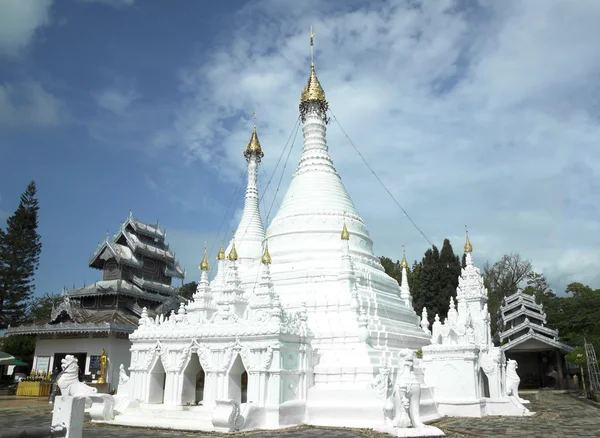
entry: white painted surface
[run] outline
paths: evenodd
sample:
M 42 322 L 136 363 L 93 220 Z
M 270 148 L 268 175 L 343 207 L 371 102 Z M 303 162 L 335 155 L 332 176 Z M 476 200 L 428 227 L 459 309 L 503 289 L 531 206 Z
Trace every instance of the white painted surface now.
M 108 359 L 106 374 L 106 381 L 113 387 L 117 387 L 119 376 L 119 366 L 122 362 L 127 368 L 130 361 L 130 356 L 129 349 L 131 345 L 130 341 L 126 339 L 116 339 L 113 334 L 106 338 L 96 338 L 42 339 L 38 338 L 36 342 L 35 356 L 34 360 L 39 356 L 50 356 L 51 370 L 60 365 L 53 363 L 55 353 L 87 353 L 87 357 L 85 367 L 85 374 L 89 374 L 89 360 L 91 355 L 100 355 L 102 349 L 104 349 Z

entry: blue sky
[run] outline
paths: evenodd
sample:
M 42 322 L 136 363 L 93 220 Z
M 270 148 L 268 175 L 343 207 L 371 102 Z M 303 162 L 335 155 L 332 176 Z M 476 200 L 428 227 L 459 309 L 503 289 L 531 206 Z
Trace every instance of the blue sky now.
M 600 224 L 597 198 L 600 167 L 599 76 L 600 3 L 594 0 L 466 1 L 278 1 L 274 0 L 213 2 L 185 0 L 7 0 L 0 3 L 0 220 L 12 213 L 29 179 L 38 183 L 43 250 L 36 282 L 39 294 L 98 280 L 99 273 L 86 267 L 88 258 L 107 231 L 114 234 L 130 210 L 145 222 L 160 221 L 191 282 L 197 278 L 205 239 L 210 248 L 239 217 L 244 195 L 239 190 L 228 209 L 245 162 L 242 154 L 252 129 L 252 112 L 257 111 L 259 136 L 266 155 L 259 175 L 263 186 L 272 173 L 297 117 L 297 104 L 309 67 L 308 28 L 314 25 L 317 71 L 335 116 L 374 169 L 427 236 L 438 245 L 448 236 L 456 249 L 462 248 L 464 224 L 469 224 L 477 265 L 517 251 L 548 276 L 557 292 L 573 280 L 600 287 Z M 373 236 L 377 253 L 399 259 L 403 243 L 410 259 L 420 258 L 428 245 L 380 187 L 334 122 L 328 132 L 330 151 L 352 197 Z M 300 140 L 298 136 L 277 198 L 281 198 L 300 156 Z M 274 197 L 275 187 L 266 190 L 266 210 Z

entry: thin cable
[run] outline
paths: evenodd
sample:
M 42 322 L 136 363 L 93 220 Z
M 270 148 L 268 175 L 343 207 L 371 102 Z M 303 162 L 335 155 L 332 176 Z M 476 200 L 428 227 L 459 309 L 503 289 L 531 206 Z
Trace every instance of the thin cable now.
M 286 160 L 282 169 L 273 200 L 267 214 L 267 221 L 269 220 L 272 209 L 278 194 L 285 171 L 286 168 L 292 151 L 295 143 L 295 139 L 297 138 L 297 134 L 299 130 L 300 126 L 300 124 L 298 124 L 293 138 L 292 143 L 287 155 Z
M 229 210 L 232 206 L 233 202 L 235 199 L 245 175 L 246 175 L 246 168 L 241 173 L 231 198 L 229 204 L 226 209 L 217 234 L 217 239 L 213 241 L 209 254 L 212 254 L 212 252 L 216 243 L 219 239 L 223 225 L 228 215 Z
M 329 111 L 342 132 L 348 140 L 351 145 L 355 150 L 365 165 L 371 172 L 375 177 L 380 184 L 394 202 L 404 214 L 404 215 L 417 230 L 424 239 L 428 242 L 430 246 L 433 246 L 432 242 L 428 239 L 422 230 L 421 230 L 396 199 L 391 192 L 385 185 L 369 164 L 350 138 L 339 122 L 339 121 L 333 112 L 329 108 Z
M 274 169 L 269 179 L 258 200 L 259 206 L 261 202 L 263 202 L 267 189 L 269 188 L 284 154 L 290 143 L 290 141 L 297 132 L 299 128 L 300 115 L 296 121 L 289 136 L 285 146 L 281 153 Z M 254 211 L 249 222 L 240 239 L 241 240 L 239 248 L 241 248 L 243 244 L 243 239 L 257 211 Z M 287 164 L 287 157 L 286 159 L 286 166 Z M 288 153 L 288 159 L 290 154 Z

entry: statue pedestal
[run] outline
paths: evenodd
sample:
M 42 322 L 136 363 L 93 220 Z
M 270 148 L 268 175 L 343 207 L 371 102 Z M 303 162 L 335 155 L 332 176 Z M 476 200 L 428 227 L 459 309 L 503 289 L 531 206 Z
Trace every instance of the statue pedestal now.
M 98 383 L 93 382 L 88 384 L 87 385 L 93 388 L 96 388 L 98 393 L 103 393 L 107 394 L 110 393 L 110 384 L 108 383 Z

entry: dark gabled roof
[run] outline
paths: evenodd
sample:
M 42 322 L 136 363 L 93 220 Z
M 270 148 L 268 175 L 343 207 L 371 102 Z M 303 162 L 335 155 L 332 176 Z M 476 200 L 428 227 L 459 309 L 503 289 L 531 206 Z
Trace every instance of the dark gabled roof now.
M 112 239 L 106 236 L 104 241 L 99 244 L 89 260 L 89 266 L 98 269 L 102 269 L 104 264 L 102 256 L 107 251 L 119 263 L 139 268 L 144 265 L 139 259 L 140 254 L 164 261 L 166 265 L 164 272 L 166 276 L 177 278 L 184 278 L 184 272 L 179 265 L 175 258 L 175 254 L 171 251 L 164 241 L 166 233 L 157 226 L 148 225 L 132 218 L 131 213 L 127 220 L 122 224 L 118 233 L 114 235 Z M 152 240 L 140 239 L 137 234 L 152 238 Z
M 177 289 L 164 284 L 164 288 L 155 292 L 150 292 L 143 290 L 137 285 L 125 280 L 104 280 L 93 283 L 82 288 L 71 290 L 64 293 L 69 297 L 74 298 L 99 295 L 116 294 L 158 302 L 163 302 L 169 298 L 169 296 L 177 293 Z M 158 288 L 152 288 L 153 291 Z
M 67 318 L 63 321 L 63 314 L 66 310 L 61 311 L 51 322 L 38 323 L 8 328 L 6 336 L 17 335 L 39 334 L 52 333 L 81 333 L 104 332 L 111 332 L 132 333 L 138 326 L 139 317 L 121 309 L 89 312 L 82 309 L 78 309 L 83 311 Z

